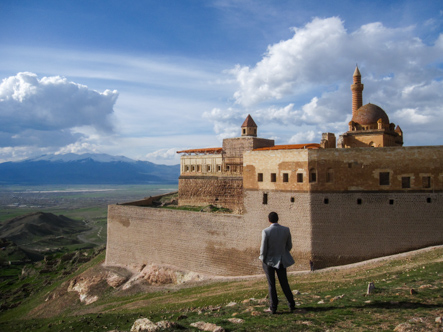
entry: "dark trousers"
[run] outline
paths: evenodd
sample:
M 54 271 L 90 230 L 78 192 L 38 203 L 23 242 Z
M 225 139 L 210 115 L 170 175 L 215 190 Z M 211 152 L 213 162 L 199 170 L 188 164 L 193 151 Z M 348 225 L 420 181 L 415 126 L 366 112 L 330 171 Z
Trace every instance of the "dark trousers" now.
M 289 306 L 291 310 L 295 308 L 295 301 L 288 282 L 286 268 L 282 267 L 282 266 L 278 269 L 267 265 L 267 264 L 263 263 L 263 268 L 267 278 L 269 290 L 270 304 L 270 308 L 273 312 L 277 310 L 278 302 L 275 279 L 275 274 L 276 272 L 281 287 L 286 298 Z

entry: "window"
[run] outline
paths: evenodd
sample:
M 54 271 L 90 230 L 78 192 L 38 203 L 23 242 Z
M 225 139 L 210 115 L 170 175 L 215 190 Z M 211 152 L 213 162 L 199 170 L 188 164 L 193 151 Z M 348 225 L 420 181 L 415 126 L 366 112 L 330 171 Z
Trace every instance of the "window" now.
M 268 194 L 267 193 L 263 193 L 263 204 L 267 204 L 268 202 Z
M 194 172 L 195 170 L 195 166 L 193 165 L 191 170 Z
M 393 205 L 394 204 L 394 200 L 392 199 L 390 199 L 389 202 L 390 205 Z
M 263 173 L 258 173 L 257 181 L 259 182 L 263 182 Z
M 402 177 L 402 188 L 409 188 L 411 187 L 410 182 L 410 177 Z
M 423 177 L 422 178 L 422 187 L 425 188 L 431 188 L 431 177 L 429 176 L 425 176 Z
M 246 129 L 243 129 L 243 134 L 246 134 Z
M 221 165 L 217 165 L 217 171 L 220 172 L 221 172 Z
M 271 182 L 276 182 L 276 173 L 271 173 Z
M 207 165 L 206 168 L 206 172 L 211 172 L 211 165 Z
M 329 204 L 329 199 L 328 198 L 324 198 L 324 204 Z
M 316 181 L 316 176 L 317 174 L 315 169 L 311 169 L 309 175 L 309 182 L 316 182 L 317 180 Z
M 287 173 L 283 173 L 283 182 L 289 182 L 289 174 Z
M 388 172 L 380 172 L 379 175 L 379 184 L 382 185 L 390 185 L 390 173 Z
M 428 202 L 426 203 L 431 203 L 432 202 L 431 197 L 428 197 L 426 201 Z
M 297 181 L 298 183 L 302 183 L 303 181 L 303 173 L 297 173 Z
M 197 165 L 197 172 L 200 172 L 201 170 L 201 166 L 199 165 Z
M 295 202 L 295 198 L 293 197 L 292 196 L 290 200 L 292 204 L 293 203 Z
M 189 172 L 189 166 L 185 166 L 185 172 Z
M 362 204 L 362 199 L 360 198 L 357 199 L 357 204 L 360 205 Z
M 332 183 L 333 181 L 333 171 L 330 167 L 327 171 L 326 176 L 326 182 L 328 183 Z

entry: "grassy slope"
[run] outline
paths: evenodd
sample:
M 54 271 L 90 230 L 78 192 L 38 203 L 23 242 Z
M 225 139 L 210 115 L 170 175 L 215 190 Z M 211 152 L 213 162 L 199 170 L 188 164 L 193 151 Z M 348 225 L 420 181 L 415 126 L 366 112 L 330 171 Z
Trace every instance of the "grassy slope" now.
M 289 314 L 280 293 L 281 303 L 278 316 L 263 314 L 266 303 L 267 286 L 264 277 L 190 285 L 186 287 L 152 288 L 152 292 L 135 293 L 123 296 L 107 291 L 99 301 L 87 306 L 76 301 L 57 316 L 43 319 L 29 319 L 29 313 L 43 301 L 48 292 L 69 279 L 72 275 L 42 290 L 18 307 L 10 310 L 0 316 L 0 331 L 106 331 L 113 330 L 128 331 L 137 318 L 146 317 L 155 322 L 164 319 L 175 321 L 177 330 L 194 330 L 190 326 L 191 322 L 202 321 L 215 323 L 230 331 L 323 331 L 327 329 L 331 331 L 358 331 L 381 330 L 392 331 L 399 323 L 407 323 L 417 330 L 439 330 L 434 318 L 443 315 L 443 247 L 382 260 L 376 260 L 366 263 L 308 273 L 290 275 L 290 284 L 301 293 L 295 297 L 299 305 L 296 314 Z M 76 274 L 102 262 L 105 257 L 101 254 L 83 266 Z M 376 293 L 365 297 L 367 284 L 372 281 L 376 284 Z M 226 319 L 233 317 L 244 319 L 244 324 L 233 324 Z M 417 294 L 410 295 L 410 288 L 416 289 Z M 232 301 L 238 302 L 233 306 L 225 306 Z

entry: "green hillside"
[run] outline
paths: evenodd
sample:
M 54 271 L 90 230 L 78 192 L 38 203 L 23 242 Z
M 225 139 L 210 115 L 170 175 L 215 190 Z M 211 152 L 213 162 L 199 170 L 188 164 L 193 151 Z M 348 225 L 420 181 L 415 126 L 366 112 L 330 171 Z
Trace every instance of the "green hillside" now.
M 297 309 L 295 313 L 289 313 L 279 292 L 281 300 L 277 315 L 270 315 L 263 312 L 267 305 L 267 284 L 264 276 L 240 278 L 208 279 L 201 281 L 162 285 L 137 284 L 126 289 L 121 285 L 114 289 L 99 279 L 112 272 L 127 281 L 129 277 L 120 269 L 105 269 L 102 265 L 105 253 L 84 255 L 79 256 L 93 259 L 77 267 L 71 257 L 59 258 L 54 257 L 48 266 L 59 266 L 52 269 L 53 283 L 33 290 L 32 281 L 39 274 L 41 279 L 45 273 L 37 267 L 35 273 L 22 280 L 31 295 L 17 306 L 0 312 L 0 331 L 129 331 L 135 320 L 145 317 L 156 323 L 166 319 L 171 326 L 168 330 L 187 331 L 198 330 L 190 325 L 199 321 L 216 324 L 227 331 L 394 331 L 440 331 L 442 327 L 437 318 L 443 316 L 443 247 L 441 246 L 351 265 L 312 272 L 291 273 L 289 280 L 296 297 Z M 77 293 L 72 291 L 73 286 L 89 279 L 95 281 L 94 287 L 89 288 L 90 295 L 97 295 L 97 300 L 89 304 L 80 301 Z M 366 295 L 368 282 L 374 282 L 375 290 L 371 295 Z M 68 274 L 63 268 L 63 260 L 75 270 Z
M 26 252 L 39 252 L 44 253 L 50 251 L 59 249 L 64 246 L 77 245 L 84 242 L 78 239 L 78 235 L 91 230 L 91 227 L 80 221 L 71 219 L 61 215 L 57 216 L 51 213 L 37 212 L 27 214 L 13 218 L 2 223 L 0 227 L 0 239 L 8 240 L 14 243 Z M 28 255 L 31 260 L 35 260 L 36 256 Z M 9 260 L 15 260 L 10 258 Z

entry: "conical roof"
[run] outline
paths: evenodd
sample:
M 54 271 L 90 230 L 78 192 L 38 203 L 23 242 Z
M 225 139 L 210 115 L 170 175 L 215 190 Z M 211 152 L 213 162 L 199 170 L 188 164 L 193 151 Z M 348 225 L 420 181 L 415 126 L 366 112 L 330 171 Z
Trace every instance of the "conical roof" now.
M 248 113 L 248 115 L 241 127 L 243 128 L 244 127 L 256 127 L 257 129 L 257 125 L 256 124 L 250 115 Z

